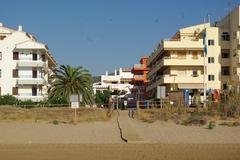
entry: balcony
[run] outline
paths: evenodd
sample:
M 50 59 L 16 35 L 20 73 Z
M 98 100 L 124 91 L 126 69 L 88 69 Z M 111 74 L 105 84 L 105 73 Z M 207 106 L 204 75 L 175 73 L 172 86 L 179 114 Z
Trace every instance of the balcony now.
M 38 94 L 33 96 L 32 93 L 21 93 L 17 96 L 16 96 L 18 99 L 23 100 L 27 100 L 31 99 L 32 101 L 37 102 L 44 100 L 44 99 L 46 96 L 40 93 L 36 93 Z
M 164 58 L 158 61 L 152 70 L 148 72 L 148 77 L 152 76 L 155 73 L 162 67 L 165 66 L 203 66 L 204 62 L 204 58 L 203 57 L 199 57 L 196 59 L 195 59 L 188 57 L 184 58 L 172 57 L 164 57 Z
M 164 50 L 185 49 L 189 49 L 202 50 L 203 48 L 203 40 L 201 39 L 197 40 L 181 40 L 183 41 L 177 40 L 166 40 L 162 41 Z
M 134 87 L 130 90 L 135 91 L 141 90 L 140 91 L 146 90 L 145 89 L 145 87 L 143 86 L 132 86 Z
M 141 64 L 134 64 L 134 69 L 132 70 L 147 70 L 147 67 L 145 65 Z
M 181 58 L 165 57 L 165 58 L 161 60 L 160 65 L 160 67 L 165 66 L 203 66 L 204 62 L 204 58 L 202 57 L 197 59 L 193 59 L 188 57 L 189 58 Z
M 177 85 L 181 84 L 183 86 L 185 84 L 198 85 L 197 87 L 201 86 L 202 83 L 203 85 L 203 75 L 173 75 L 165 74 L 167 75 L 162 75 L 157 78 L 156 82 L 151 85 L 150 84 L 147 88 L 147 91 L 149 91 L 155 88 L 160 85 L 167 84 L 179 84 Z
M 143 81 L 144 79 L 144 75 L 134 75 L 134 80 L 137 81 Z
M 25 85 L 23 84 L 27 85 L 25 84 L 34 85 L 43 85 L 45 81 L 43 77 L 39 76 L 35 78 L 32 78 L 32 75 L 21 75 L 17 80 L 17 84 Z
M 191 75 L 178 75 L 174 76 L 170 75 L 165 75 L 161 76 L 161 78 L 159 80 L 158 79 L 156 83 L 160 84 L 164 84 L 169 83 L 167 84 L 182 83 L 203 83 L 203 75 L 199 75 L 195 76 Z
M 16 63 L 18 67 L 42 67 L 46 68 L 47 66 L 46 62 L 44 62 L 41 60 L 32 60 L 32 59 L 31 57 L 27 57 L 25 58 L 20 58 Z

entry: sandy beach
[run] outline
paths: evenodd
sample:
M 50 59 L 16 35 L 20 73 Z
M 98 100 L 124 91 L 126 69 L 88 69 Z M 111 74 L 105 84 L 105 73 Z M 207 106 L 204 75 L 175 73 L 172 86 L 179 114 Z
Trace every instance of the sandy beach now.
M 101 160 L 112 159 L 183 159 L 234 159 L 232 160 L 240 159 L 240 127 L 235 127 L 217 126 L 213 129 L 209 130 L 204 127 L 194 126 L 184 126 L 166 122 L 157 121 L 153 123 L 144 123 L 139 120 L 124 117 L 122 124 L 127 122 L 127 128 L 122 128 L 124 133 L 130 128 L 132 135 L 133 131 L 135 136 L 139 136 L 144 141 L 137 143 L 126 143 L 121 139 L 116 117 L 115 115 L 111 120 L 102 122 L 86 122 L 75 125 L 71 124 L 61 124 L 55 125 L 51 123 L 41 122 L 0 122 L 0 159 L 9 160 L 18 159 L 16 160 L 45 159 L 90 159 L 97 159 Z
M 30 145 L 0 145 L 0 151 L 1 159 L 8 160 L 62 160 L 103 160 L 164 160 L 170 160 L 174 159 L 179 160 L 216 160 L 236 160 L 240 159 L 240 145 L 232 144 L 166 144 L 66 144 L 41 144 L 39 145 L 35 144 Z

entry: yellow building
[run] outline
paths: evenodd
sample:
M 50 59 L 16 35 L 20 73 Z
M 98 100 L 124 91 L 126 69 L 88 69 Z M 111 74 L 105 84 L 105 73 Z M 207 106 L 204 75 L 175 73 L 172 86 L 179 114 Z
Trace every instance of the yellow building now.
M 239 37 L 240 27 L 239 16 L 240 8 L 239 6 L 219 22 L 212 26 L 208 23 L 205 23 L 181 29 L 168 40 L 162 40 L 149 58 L 148 65 L 149 70 L 148 75 L 149 84 L 147 88 L 147 91 L 150 98 L 155 98 L 156 96 L 157 86 L 166 86 L 167 91 L 188 89 L 192 93 L 203 93 L 204 83 L 204 77 L 205 77 L 206 90 L 222 89 L 226 88 L 227 82 L 231 79 L 238 82 L 240 73 L 238 53 L 240 53 L 240 42 Z M 204 38 L 207 52 L 204 62 Z M 204 75 L 204 63 L 206 67 L 206 74 Z

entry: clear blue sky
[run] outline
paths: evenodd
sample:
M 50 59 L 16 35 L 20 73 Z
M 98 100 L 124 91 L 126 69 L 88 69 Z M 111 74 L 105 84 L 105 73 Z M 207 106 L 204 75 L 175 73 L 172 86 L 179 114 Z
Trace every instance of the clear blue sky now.
M 185 27 L 203 22 L 203 17 L 210 13 L 212 22 L 213 22 L 226 15 L 228 6 L 228 0 L 131 0 L 44 0 L 2 0 L 0 4 L 0 22 L 11 28 L 16 28 L 19 24 L 23 25 L 23 29 L 37 37 L 39 41 L 47 44 L 51 52 L 59 64 L 69 64 L 74 66 L 81 65 L 90 70 L 91 74 L 98 75 L 106 72 L 106 70 L 111 71 L 122 66 L 131 68 L 134 63 L 138 63 L 139 59 L 142 55 L 149 55 L 161 39 L 168 38 L 176 32 L 180 27 Z M 235 7 L 240 2 L 237 0 L 231 0 L 231 8 Z

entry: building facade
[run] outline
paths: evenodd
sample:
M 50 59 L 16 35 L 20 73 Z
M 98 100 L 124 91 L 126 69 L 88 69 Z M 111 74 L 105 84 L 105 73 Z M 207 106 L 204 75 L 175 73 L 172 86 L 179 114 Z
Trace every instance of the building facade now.
M 114 92 L 118 91 L 121 92 L 125 92 L 126 94 L 130 93 L 130 91 L 133 86 L 131 83 L 133 78 L 133 74 L 131 72 L 131 68 L 121 68 L 117 71 L 116 69 L 113 74 L 108 74 L 108 72 L 107 71 L 105 75 L 101 75 L 101 82 L 95 83 L 93 86 L 94 94 L 96 94 L 96 92 L 101 92 L 105 90 L 108 90 Z
M 148 99 L 147 92 L 146 93 L 147 82 L 148 84 L 147 75 L 148 71 L 147 64 L 148 58 L 147 56 L 143 56 L 140 60 L 140 64 L 134 64 L 133 69 L 132 67 L 133 79 L 132 81 L 133 87 L 131 90 L 131 94 L 132 93 L 135 100 L 144 100 Z
M 239 64 L 240 42 L 239 38 L 240 28 L 240 15 L 239 17 L 240 8 L 239 6 L 224 18 L 213 26 L 209 23 L 205 23 L 181 29 L 168 40 L 162 40 L 149 58 L 147 66 L 150 70 L 148 74 L 149 84 L 147 88 L 147 92 L 151 98 L 156 98 L 157 86 L 166 86 L 167 92 L 178 90 L 189 90 L 190 94 L 199 93 L 203 93 L 204 84 L 206 85 L 207 91 L 225 89 L 229 81 L 239 82 L 240 71 Z M 206 55 L 204 59 L 204 40 L 206 45 Z M 204 76 L 204 66 L 206 66 L 206 73 Z M 205 83 L 203 82 L 205 77 Z
M 6 27 L 0 22 L 0 94 L 3 95 L 10 94 L 21 100 L 30 100 L 38 102 L 46 99 L 48 95 L 47 91 L 50 86 L 51 82 L 50 78 L 53 74 L 53 70 L 54 70 L 56 66 L 56 62 L 50 53 L 46 45 L 38 42 L 36 38 L 32 35 L 26 32 L 24 32 L 22 26 L 18 26 L 18 30 L 14 30 Z

